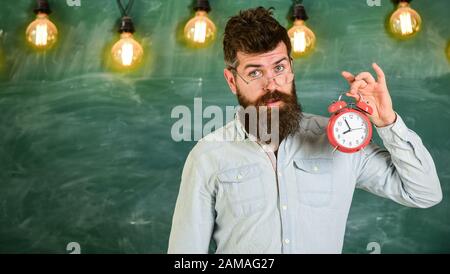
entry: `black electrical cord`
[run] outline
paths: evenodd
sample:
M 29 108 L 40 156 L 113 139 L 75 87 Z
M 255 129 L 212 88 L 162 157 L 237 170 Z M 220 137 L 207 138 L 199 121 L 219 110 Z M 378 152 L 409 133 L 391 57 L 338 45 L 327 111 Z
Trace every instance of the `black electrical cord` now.
M 134 3 L 134 0 L 129 0 L 125 8 L 121 0 L 117 0 L 117 3 L 121 13 L 122 17 L 127 17 Z
M 134 3 L 134 0 L 129 0 L 125 8 L 121 0 L 117 0 L 117 3 L 122 16 L 121 23 L 119 29 L 119 33 L 123 33 L 125 32 L 130 33 L 134 33 L 135 31 L 134 25 L 131 18 L 128 15 Z

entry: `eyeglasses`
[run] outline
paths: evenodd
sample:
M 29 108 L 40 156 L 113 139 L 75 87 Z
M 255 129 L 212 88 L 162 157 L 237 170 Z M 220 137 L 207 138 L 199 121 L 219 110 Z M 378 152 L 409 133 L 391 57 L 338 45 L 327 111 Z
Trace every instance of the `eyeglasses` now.
M 285 86 L 283 85 L 290 84 L 294 79 L 294 73 L 288 69 L 284 69 L 283 71 L 276 75 L 270 78 L 266 77 L 262 74 L 251 78 L 252 79 L 246 79 L 238 73 L 236 68 L 232 67 L 228 68 L 234 71 L 245 83 L 253 88 L 258 89 L 264 88 L 265 87 L 273 80 L 276 85 L 280 87 Z M 292 61 L 290 64 L 292 69 Z
M 269 78 L 262 76 L 258 78 L 255 78 L 251 80 L 248 80 L 244 79 L 236 70 L 236 73 L 246 84 L 258 89 L 266 87 L 270 82 L 272 80 L 274 80 L 274 82 L 277 86 L 281 87 L 292 82 L 294 78 L 294 73 L 290 72 L 282 73 L 273 77 Z

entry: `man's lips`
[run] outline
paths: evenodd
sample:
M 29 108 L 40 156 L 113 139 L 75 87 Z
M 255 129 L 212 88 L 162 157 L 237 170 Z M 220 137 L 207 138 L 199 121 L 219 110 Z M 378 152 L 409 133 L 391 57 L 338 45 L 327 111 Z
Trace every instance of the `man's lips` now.
M 268 100 L 266 104 L 266 106 L 271 107 L 275 106 L 279 106 L 282 102 L 282 100 L 272 99 L 270 100 Z

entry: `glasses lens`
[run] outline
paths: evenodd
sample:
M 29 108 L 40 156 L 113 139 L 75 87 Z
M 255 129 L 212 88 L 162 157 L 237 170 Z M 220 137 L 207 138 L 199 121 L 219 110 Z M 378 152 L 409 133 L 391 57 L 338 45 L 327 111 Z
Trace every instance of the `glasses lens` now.
M 282 86 L 291 83 L 293 81 L 294 75 L 293 73 L 285 73 L 280 75 L 279 75 L 275 77 L 274 78 L 275 83 L 279 86 Z
M 258 89 L 266 87 L 269 83 L 273 80 L 277 86 L 282 86 L 288 84 L 292 82 L 294 78 L 294 74 L 290 72 L 286 73 L 284 73 L 276 76 L 272 78 L 260 77 L 260 78 L 249 81 L 249 85 L 250 85 L 254 88 Z

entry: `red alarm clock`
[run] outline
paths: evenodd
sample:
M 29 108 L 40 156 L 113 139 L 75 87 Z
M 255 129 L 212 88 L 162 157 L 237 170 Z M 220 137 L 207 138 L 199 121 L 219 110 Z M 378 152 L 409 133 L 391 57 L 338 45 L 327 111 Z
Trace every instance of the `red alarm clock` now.
M 360 99 L 356 104 L 354 109 L 351 103 L 349 107 L 346 102 L 341 100 L 342 94 L 337 101 L 332 103 L 328 108 L 328 110 L 331 114 L 327 128 L 327 134 L 329 142 L 335 149 L 345 153 L 354 153 L 364 148 L 370 143 L 372 136 L 372 125 L 367 115 L 367 114 L 371 115 L 373 112 L 373 108 L 363 101 L 362 95 L 360 93 Z

